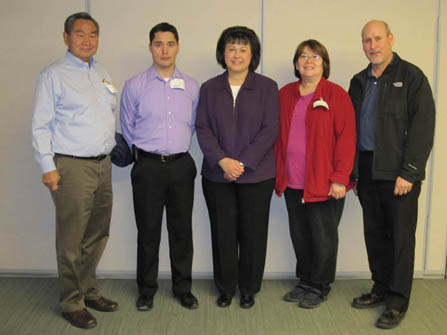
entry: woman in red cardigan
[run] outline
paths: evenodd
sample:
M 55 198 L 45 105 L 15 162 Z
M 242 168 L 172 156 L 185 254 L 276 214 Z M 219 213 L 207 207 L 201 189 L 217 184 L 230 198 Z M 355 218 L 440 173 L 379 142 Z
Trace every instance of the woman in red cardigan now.
M 330 72 L 330 62 L 326 48 L 318 41 L 310 39 L 302 42 L 297 48 L 293 60 L 295 74 L 300 80 L 285 85 L 280 91 L 281 116 L 280 125 L 280 135 L 275 143 L 276 181 L 275 190 L 279 197 L 284 192 L 289 219 L 290 233 L 297 260 L 296 271 L 298 282 L 294 289 L 284 296 L 285 301 L 296 302 L 303 308 L 315 308 L 326 300 L 335 276 L 338 241 L 338 226 L 343 210 L 346 191 L 350 189 L 350 176 L 353 166 L 356 144 L 356 129 L 354 109 L 348 94 L 339 86 L 327 80 Z

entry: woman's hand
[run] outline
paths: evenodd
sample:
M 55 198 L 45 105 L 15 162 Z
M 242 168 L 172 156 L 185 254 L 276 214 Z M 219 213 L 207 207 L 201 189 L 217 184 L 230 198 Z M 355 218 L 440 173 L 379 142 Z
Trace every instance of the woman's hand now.
M 238 179 L 244 172 L 244 168 L 240 163 L 239 161 L 226 157 L 222 159 L 218 163 L 224 172 L 224 178 L 229 181 L 234 181 Z
M 346 187 L 345 185 L 333 182 L 331 185 L 328 195 L 336 199 L 340 199 L 344 197 L 345 197 L 346 191 Z

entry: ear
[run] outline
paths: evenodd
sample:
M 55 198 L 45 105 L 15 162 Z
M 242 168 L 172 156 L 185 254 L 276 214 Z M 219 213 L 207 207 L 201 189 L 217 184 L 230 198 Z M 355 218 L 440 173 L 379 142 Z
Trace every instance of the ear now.
M 390 41 L 392 47 L 393 45 L 394 47 L 394 36 L 391 32 L 388 37 Z
M 63 32 L 63 39 L 66 46 L 68 46 L 68 44 L 69 34 L 68 34 L 65 32 Z
M 148 49 L 151 54 L 152 54 L 152 47 L 150 42 L 148 45 Z

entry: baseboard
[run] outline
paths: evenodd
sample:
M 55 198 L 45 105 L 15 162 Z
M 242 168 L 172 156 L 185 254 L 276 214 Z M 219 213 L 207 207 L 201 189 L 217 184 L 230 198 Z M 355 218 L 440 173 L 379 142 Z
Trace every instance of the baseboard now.
M 57 277 L 58 274 L 56 270 L 0 270 L 0 277 L 47 278 Z M 101 279 L 135 279 L 136 275 L 135 271 L 105 271 L 99 270 L 97 273 L 97 277 Z M 370 272 L 364 272 L 360 271 L 348 272 L 342 271 L 336 273 L 336 279 L 340 280 L 359 279 L 370 279 L 371 275 Z M 435 271 L 414 271 L 414 279 L 442 279 L 446 277 L 442 270 L 437 270 Z M 295 274 L 291 272 L 266 272 L 264 275 L 264 279 L 269 280 L 286 280 L 295 278 Z M 195 279 L 212 279 L 213 275 L 212 272 L 193 272 L 192 276 Z M 171 273 L 167 271 L 163 271 L 159 272 L 159 279 L 171 279 Z

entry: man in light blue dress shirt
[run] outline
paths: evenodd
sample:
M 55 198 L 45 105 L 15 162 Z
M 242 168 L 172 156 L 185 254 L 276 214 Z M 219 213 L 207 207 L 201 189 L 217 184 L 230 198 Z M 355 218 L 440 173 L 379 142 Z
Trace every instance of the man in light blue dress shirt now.
M 168 23 L 160 23 L 151 29 L 149 47 L 153 60 L 153 65 L 143 72 L 128 80 L 125 85 L 121 98 L 121 110 L 120 117 L 123 136 L 135 154 L 136 162 L 132 169 L 131 175 L 135 216 L 138 232 L 137 277 L 139 296 L 136 305 L 138 310 L 147 311 L 153 307 L 153 299 L 158 287 L 157 282 L 160 238 L 163 212 L 166 207 L 172 278 L 172 291 L 183 306 L 190 309 L 198 308 L 198 301 L 191 292 L 192 281 L 191 276 L 193 252 L 192 229 L 192 214 L 196 169 L 194 161 L 188 152 L 193 134 L 199 87 L 196 81 L 179 70 L 174 64 L 179 49 L 177 29 Z
M 99 24 L 87 13 L 81 12 L 70 16 L 65 20 L 64 42 L 68 48 L 66 55 L 42 70 L 38 77 L 33 106 L 32 139 L 36 159 L 43 172 L 42 183 L 49 188 L 56 210 L 56 247 L 59 278 L 60 300 L 59 304 L 63 315 L 72 325 L 82 328 L 93 328 L 96 324 L 96 320 L 85 307 L 90 307 L 97 310 L 108 312 L 115 311 L 118 307 L 117 303 L 103 297 L 98 288 L 95 275 L 96 268 L 105 247 L 109 234 L 112 204 L 111 165 L 109 153 L 114 146 L 116 90 L 109 75 L 102 66 L 92 58 L 98 48 Z

